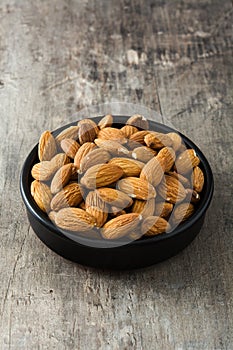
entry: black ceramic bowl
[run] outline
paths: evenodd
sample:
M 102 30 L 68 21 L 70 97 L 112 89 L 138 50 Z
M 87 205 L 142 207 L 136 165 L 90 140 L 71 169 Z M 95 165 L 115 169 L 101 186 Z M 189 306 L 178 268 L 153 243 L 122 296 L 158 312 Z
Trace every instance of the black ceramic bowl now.
M 38 162 L 38 144 L 34 147 L 28 156 L 25 162 L 21 173 L 20 186 L 22 197 L 26 206 L 28 218 L 33 229 L 39 238 L 51 249 L 63 257 L 83 265 L 100 268 L 115 269 L 128 269 L 139 268 L 151 265 L 166 259 L 176 254 L 190 243 L 196 236 L 199 232 L 203 224 L 206 212 L 212 198 L 214 185 L 212 172 L 208 161 L 198 147 L 184 135 L 180 134 L 188 148 L 193 148 L 196 152 L 201 161 L 200 166 L 204 172 L 205 182 L 200 201 L 195 212 L 190 219 L 176 227 L 172 232 L 159 235 L 150 238 L 137 240 L 121 246 L 109 247 L 104 248 L 97 245 L 94 238 L 82 238 L 78 243 L 73 240 L 62 233 L 37 206 L 30 193 L 30 185 L 32 181 L 31 172 L 32 166 Z M 177 131 L 167 126 L 149 120 L 150 129 L 166 133 L 168 132 Z M 115 116 L 114 119 L 118 127 L 123 126 L 129 117 Z M 54 131 L 54 136 L 67 127 L 77 123 L 72 123 Z M 100 116 L 92 119 L 97 123 L 101 118 Z

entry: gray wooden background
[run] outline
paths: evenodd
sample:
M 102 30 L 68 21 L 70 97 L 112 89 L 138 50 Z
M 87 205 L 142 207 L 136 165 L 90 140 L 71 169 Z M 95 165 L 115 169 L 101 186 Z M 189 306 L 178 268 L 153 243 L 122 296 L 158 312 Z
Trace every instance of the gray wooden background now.
M 0 349 L 28 350 L 37 349 L 111 350 L 120 349 L 176 350 L 233 349 L 233 287 L 232 156 L 233 152 L 232 65 L 232 2 L 228 0 L 69 0 L 0 0 L 0 202 L 1 206 L 0 229 Z M 215 176 L 215 195 L 201 233 L 191 245 L 178 255 L 165 262 L 147 269 L 129 272 L 109 272 L 78 266 L 56 255 L 39 241 L 29 226 L 19 191 L 19 174 L 25 158 L 43 130 L 54 129 L 67 123 L 77 111 L 86 106 L 111 101 L 121 101 L 141 104 L 163 113 L 170 122 L 199 145 L 209 160 Z

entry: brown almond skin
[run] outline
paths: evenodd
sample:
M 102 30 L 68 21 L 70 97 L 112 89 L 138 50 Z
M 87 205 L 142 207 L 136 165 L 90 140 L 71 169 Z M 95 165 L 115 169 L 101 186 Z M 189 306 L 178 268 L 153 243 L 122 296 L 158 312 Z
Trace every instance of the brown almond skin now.
M 172 141 L 172 147 L 176 153 L 177 150 L 178 151 L 181 146 L 182 142 L 182 138 L 181 137 L 178 133 L 172 132 L 167 134 L 171 139 Z
M 97 195 L 106 203 L 112 206 L 118 207 L 119 209 L 123 209 L 132 205 L 133 201 L 132 198 L 123 192 L 115 189 L 104 187 L 96 190 Z
M 36 163 L 32 168 L 31 173 L 33 178 L 39 181 L 47 181 L 53 176 L 52 165 L 50 161 L 41 161 L 43 162 Z
M 95 165 L 100 164 L 107 163 L 111 157 L 109 153 L 103 149 L 99 149 L 101 148 L 97 149 L 94 149 L 88 153 L 85 157 L 83 157 L 80 163 L 79 172 L 80 174 L 83 173 L 89 168 Z
M 172 221 L 174 224 L 178 224 L 188 219 L 194 212 L 194 208 L 193 204 L 189 203 L 182 203 L 180 204 L 174 208 L 174 210 L 172 214 Z
M 74 207 L 79 205 L 83 199 L 82 192 L 78 183 L 71 183 L 67 185 L 62 189 L 62 190 L 55 195 L 51 201 L 51 208 L 53 211 L 57 211 L 61 209 L 61 208 L 70 207 Z
M 126 138 L 130 138 L 130 136 L 139 131 L 135 126 L 130 125 L 126 125 L 121 128 L 121 129 L 124 134 Z
M 196 152 L 192 149 L 187 149 L 179 155 L 176 160 L 175 165 L 178 173 L 185 174 L 191 172 L 194 167 L 198 166 L 199 162 L 200 164 L 200 159 L 197 157 Z
M 149 124 L 147 119 L 143 116 L 139 114 L 135 114 L 133 115 L 128 119 L 126 124 L 128 125 L 132 125 L 138 128 L 143 129 L 149 129 Z
M 80 209 L 86 210 L 86 206 L 85 201 L 83 201 L 79 204 L 79 208 L 82 208 Z
M 58 169 L 62 166 L 69 163 L 71 161 L 70 160 L 67 155 L 63 153 L 59 153 L 52 158 L 51 161 L 42 161 L 38 163 L 35 164 L 32 168 L 31 173 L 33 178 L 39 181 L 46 181 L 50 180 Z
M 153 149 L 159 149 L 166 146 L 170 146 L 172 145 L 172 141 L 168 135 L 166 134 L 155 132 L 150 132 L 144 137 L 144 141 L 147 146 Z
M 164 218 L 168 217 L 171 213 L 173 209 L 173 205 L 172 203 L 164 202 L 156 202 L 155 205 L 155 209 L 154 214 L 155 216 L 159 216 L 163 218 Z
M 158 161 L 157 157 L 158 156 L 154 157 L 149 161 L 146 164 L 143 168 L 140 175 L 140 178 L 149 181 L 155 188 L 162 180 L 164 175 L 164 171 L 159 160 Z
M 170 147 L 163 147 L 158 153 L 156 157 L 160 162 L 162 169 L 163 167 L 164 172 L 169 172 L 172 167 L 174 163 L 176 158 L 175 151 Z
M 78 120 L 77 126 L 79 127 L 83 124 L 89 124 L 90 126 L 90 127 L 94 128 L 96 135 L 98 134 L 99 130 L 99 128 L 95 122 L 91 119 L 86 118 L 84 119 L 83 119 L 79 121 Z
M 173 204 L 174 204 L 181 201 L 185 199 L 186 195 L 186 193 L 185 189 L 179 180 L 167 175 L 166 174 L 164 178 L 158 187 L 157 189 L 160 196 L 167 201 Z
M 192 189 L 187 188 L 186 191 L 186 196 L 185 200 L 186 202 L 197 203 L 200 201 L 200 196 L 198 192 Z
M 177 173 L 178 172 L 173 171 L 169 171 L 168 173 L 167 171 L 167 175 L 171 176 L 177 179 L 182 183 L 185 188 L 190 187 L 190 182 L 188 178 L 182 175 Z
M 69 164 L 63 165 L 56 173 L 52 179 L 50 188 L 52 193 L 55 194 L 60 191 L 61 191 L 63 187 L 67 184 L 70 179 L 72 172 L 73 168 L 73 164 L 71 163 Z
M 141 229 L 142 234 L 143 234 L 146 236 L 154 236 L 165 232 L 169 230 L 170 230 L 170 226 L 168 222 L 164 219 L 160 217 L 156 216 L 149 216 L 143 221 Z
M 123 172 L 122 168 L 112 164 L 100 164 L 93 166 L 86 171 L 84 175 L 81 179 L 81 184 L 82 184 L 89 189 L 93 189 L 110 185 L 110 184 L 115 182 L 123 176 Z
M 65 129 L 55 137 L 56 142 L 60 147 L 60 144 L 63 139 L 70 138 L 76 140 L 77 140 L 78 136 L 78 132 L 79 128 L 78 126 L 71 126 Z
M 182 143 L 179 149 L 176 151 L 177 155 L 179 155 L 185 151 L 187 150 L 187 148 L 185 144 L 183 143 Z
M 52 195 L 49 187 L 45 184 L 37 180 L 34 180 L 31 184 L 30 188 L 31 194 L 34 200 L 38 206 L 42 211 L 47 212 L 50 210 L 50 204 L 52 197 Z
M 69 208 L 64 208 L 58 211 L 55 217 L 55 221 L 56 225 L 62 229 L 69 231 L 78 232 L 83 232 L 91 230 L 96 224 L 96 222 L 95 218 L 85 211 L 79 208 L 75 208 L 71 207 Z
M 157 155 L 157 152 L 146 146 L 140 146 L 142 147 L 137 147 L 133 150 L 132 154 L 132 158 L 143 162 L 146 163 L 150 160 L 155 156 Z
M 80 146 L 76 140 L 66 138 L 61 141 L 61 147 L 63 151 L 67 154 L 67 156 L 73 159 L 74 159 L 75 156 L 77 152 L 80 147 Z
M 43 132 L 40 138 L 38 148 L 38 156 L 40 161 L 50 161 L 57 152 L 57 148 L 55 139 L 50 131 L 46 131 L 44 132 Z
M 96 192 L 97 191 L 90 191 L 87 196 L 86 199 L 86 211 L 96 219 L 96 225 L 97 227 L 101 227 L 104 225 L 107 220 L 108 216 L 108 207 L 106 203 L 100 198 Z
M 135 199 L 132 208 L 132 212 L 141 214 L 144 217 L 150 216 L 154 215 L 155 206 L 155 202 L 154 198 L 152 198 L 148 200 L 147 201 Z
M 101 234 L 103 238 L 108 239 L 118 239 L 128 235 L 130 232 L 134 232 L 135 230 L 139 229 L 138 227 L 141 220 L 141 218 L 140 214 L 134 213 L 130 213 L 128 214 L 124 214 L 110 220 L 105 224 L 101 230 Z
M 94 140 L 95 144 L 100 148 L 101 148 L 107 151 L 113 155 L 122 156 L 128 156 L 130 153 L 130 151 L 120 143 L 118 141 L 112 140 L 105 140 L 97 138 L 97 139 Z
M 105 116 L 99 121 L 98 125 L 99 129 L 102 129 L 107 127 L 111 127 L 113 123 L 113 119 L 112 115 L 109 114 Z
M 129 196 L 136 199 L 146 200 L 152 198 L 156 197 L 156 192 L 153 186 L 147 181 L 143 179 L 135 177 L 127 177 L 117 182 L 117 186 L 118 190 L 125 192 Z
M 76 154 L 74 158 L 74 164 L 78 170 L 80 168 L 80 164 L 83 158 L 90 152 L 96 148 L 96 146 L 95 144 L 91 142 L 86 142 L 88 143 L 83 144 L 79 149 Z
M 118 216 L 126 214 L 126 211 L 121 209 L 114 206 L 111 206 L 109 210 L 109 215 L 111 218 L 118 217 Z
M 55 211 L 50 211 L 48 214 L 49 219 L 54 223 L 55 223 L 55 219 L 56 213 Z
M 204 184 L 204 175 L 202 170 L 197 166 L 195 167 L 194 167 L 192 175 L 193 189 L 198 192 L 201 192 L 203 188 Z
M 52 168 L 53 174 L 62 166 L 66 164 L 70 163 L 70 160 L 68 156 L 64 153 L 59 153 L 55 155 L 51 160 Z
M 80 124 L 79 125 L 78 137 L 80 145 L 84 144 L 87 142 L 93 142 L 97 135 L 97 133 L 95 127 L 89 122 L 84 122 Z
M 145 145 L 145 141 L 144 140 L 145 136 L 149 134 L 149 131 L 147 130 L 142 130 L 140 131 L 139 131 L 135 133 L 130 136 L 129 140 L 133 142 L 133 145 L 134 143 L 136 147 L 139 147 L 139 143 L 143 145 Z
M 128 141 L 127 140 L 125 137 L 123 132 L 119 129 L 111 127 L 107 127 L 105 128 L 100 130 L 98 134 L 98 138 L 104 140 L 113 140 L 117 141 L 122 144 L 124 144 Z
M 119 158 L 115 157 L 117 158 L 112 158 L 109 162 L 109 164 L 114 164 L 121 167 L 124 173 L 124 176 L 127 177 L 135 177 L 139 176 L 145 164 L 139 161 L 127 158 L 122 158 L 124 157 Z

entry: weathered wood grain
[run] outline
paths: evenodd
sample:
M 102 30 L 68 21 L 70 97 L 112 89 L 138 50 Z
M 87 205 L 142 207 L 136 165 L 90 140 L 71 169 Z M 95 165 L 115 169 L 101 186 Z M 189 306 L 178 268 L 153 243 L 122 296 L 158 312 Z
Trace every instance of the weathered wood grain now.
M 1 208 L 0 225 L 1 240 L 0 249 L 0 349 L 75 349 L 144 349 L 208 350 L 233 348 L 233 320 L 232 189 L 233 118 L 232 95 L 232 4 L 230 0 L 189 0 L 163 1 L 117 0 L 89 1 L 73 0 L 31 1 L 1 0 L 0 5 L 0 201 Z M 74 114 L 86 105 L 119 101 L 142 104 L 163 113 L 165 118 L 197 143 L 205 153 L 213 168 L 216 187 L 214 199 L 201 233 L 193 243 L 176 257 L 149 269 L 122 273 L 96 270 L 76 265 L 63 259 L 47 249 L 36 237 L 29 226 L 19 192 L 19 174 L 23 161 L 43 130 L 56 128 L 75 118 Z

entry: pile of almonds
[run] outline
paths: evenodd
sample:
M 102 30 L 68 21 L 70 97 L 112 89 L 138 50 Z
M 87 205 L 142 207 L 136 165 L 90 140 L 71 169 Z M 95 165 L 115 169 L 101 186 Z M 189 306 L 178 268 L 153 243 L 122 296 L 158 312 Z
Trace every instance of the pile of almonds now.
M 179 134 L 172 132 L 166 134 L 150 130 L 148 121 L 141 115 L 136 114 L 129 118 L 125 126 L 118 128 L 113 126 L 114 121 L 112 115 L 107 115 L 101 119 L 98 125 L 91 119 L 83 119 L 74 126 L 68 127 L 55 137 L 50 131 L 45 131 L 40 137 L 38 151 L 39 163 L 35 164 L 30 172 L 35 180 L 31 184 L 31 194 L 39 208 L 48 214 L 49 218 L 61 229 L 84 235 L 107 239 L 119 239 L 123 237 L 127 237 L 132 240 L 145 236 L 152 236 L 169 231 L 183 221 L 189 218 L 195 212 L 195 204 L 200 200 L 200 196 L 204 183 L 204 174 L 199 166 L 200 161 L 193 149 L 186 149 Z

